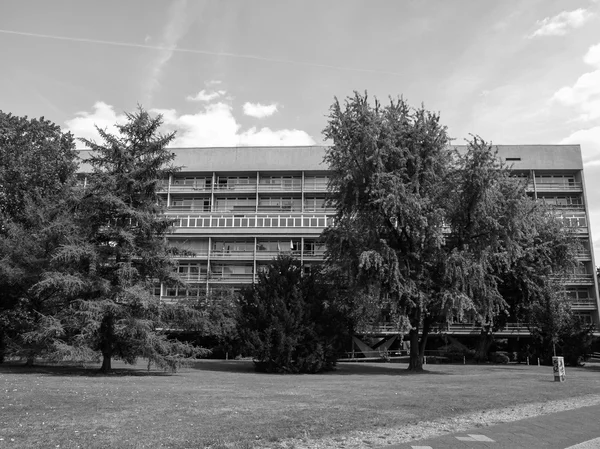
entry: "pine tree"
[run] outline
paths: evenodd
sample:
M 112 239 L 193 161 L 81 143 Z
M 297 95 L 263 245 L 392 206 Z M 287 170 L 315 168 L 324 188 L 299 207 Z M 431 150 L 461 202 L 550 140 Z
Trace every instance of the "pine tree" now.
M 62 270 L 53 281 L 71 298 L 71 305 L 63 319 L 69 350 L 75 353 L 88 350 L 98 351 L 102 357 L 102 372 L 110 371 L 112 358 L 117 358 L 132 364 L 139 357 L 144 357 L 161 368 L 174 369 L 182 358 L 198 352 L 190 346 L 166 339 L 165 332 L 169 326 L 169 319 L 175 316 L 181 318 L 181 308 L 175 313 L 154 294 L 154 288 L 161 282 L 177 282 L 170 250 L 164 238 L 172 223 L 165 215 L 158 192 L 160 181 L 176 170 L 172 163 L 174 156 L 167 148 L 175 134 L 162 135 L 158 132 L 162 121 L 160 116 L 154 118 L 140 108 L 135 114 L 127 114 L 127 123 L 117 125 L 118 135 L 112 135 L 98 128 L 103 143 L 84 140 L 92 155 L 85 161 L 91 168 L 78 211 L 79 234 L 57 252 L 53 260 L 62 264 Z

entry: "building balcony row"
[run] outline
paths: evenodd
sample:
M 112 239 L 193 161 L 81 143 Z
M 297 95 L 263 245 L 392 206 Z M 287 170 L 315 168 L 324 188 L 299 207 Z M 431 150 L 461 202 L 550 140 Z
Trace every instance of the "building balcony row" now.
M 551 276 L 551 278 L 560 283 L 564 285 L 585 285 L 587 286 L 594 285 L 594 275 L 585 273 L 586 274 L 571 274 L 564 276 Z
M 193 205 L 189 206 L 169 206 L 165 209 L 167 213 L 173 213 L 177 214 L 182 213 L 196 214 L 205 213 L 231 213 L 235 214 L 246 213 L 278 213 L 282 212 L 287 213 L 308 213 L 331 214 L 335 213 L 335 209 L 333 208 L 324 207 L 316 209 L 316 208 L 292 206 L 223 206 L 215 205 L 213 210 L 202 205 Z
M 251 213 L 247 214 L 201 214 L 173 215 L 167 214 L 168 218 L 172 219 L 174 228 L 272 228 L 324 228 L 333 224 L 333 218 L 331 215 L 319 214 L 268 214 Z
M 568 192 L 575 193 L 573 192 L 582 193 L 583 191 L 583 186 L 581 182 L 572 182 L 552 183 L 536 182 L 528 181 L 526 187 L 527 191 L 532 192 Z
M 302 251 L 298 250 L 258 250 L 254 251 L 250 250 L 245 251 L 229 250 L 211 250 L 209 254 L 208 249 L 187 251 L 186 254 L 175 256 L 180 260 L 186 259 L 213 260 L 245 260 L 249 261 L 256 260 L 263 260 L 268 261 L 283 255 L 290 256 L 302 260 L 323 260 L 325 254 L 325 250 Z
M 222 192 L 313 192 L 326 192 L 328 188 L 328 180 L 311 181 L 302 183 L 302 179 L 298 178 L 288 182 L 274 182 L 268 183 L 256 182 L 256 179 L 251 179 L 247 182 L 211 183 L 199 182 L 170 184 L 167 182 L 161 184 L 159 188 L 162 192 L 179 193 L 202 192 L 208 193 L 213 192 L 217 193 Z

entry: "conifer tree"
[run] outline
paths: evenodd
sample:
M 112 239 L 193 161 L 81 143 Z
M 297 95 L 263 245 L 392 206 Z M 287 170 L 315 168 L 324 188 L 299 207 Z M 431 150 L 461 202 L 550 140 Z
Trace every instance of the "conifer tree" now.
M 103 143 L 83 140 L 92 152 L 86 162 L 91 168 L 77 213 L 80 231 L 69 244 L 63 245 L 53 259 L 63 267 L 51 281 L 71 297 L 70 307 L 63 319 L 69 350 L 74 352 L 90 350 L 99 352 L 102 357 L 102 372 L 110 371 L 112 358 L 117 358 L 133 364 L 137 357 L 143 357 L 162 368 L 175 369 L 182 357 L 195 353 L 192 347 L 166 338 L 165 333 L 169 326 L 168 320 L 176 315 L 181 320 L 181 306 L 174 312 L 154 295 L 154 289 L 161 281 L 177 282 L 174 272 L 174 262 L 164 236 L 172 222 L 164 215 L 159 191 L 159 183 L 177 169 L 172 164 L 175 155 L 167 149 L 175 134 L 162 135 L 158 132 L 162 121 L 160 116 L 153 118 L 140 107 L 136 113 L 127 114 L 127 123 L 116 125 L 119 133 L 114 135 L 98 128 Z

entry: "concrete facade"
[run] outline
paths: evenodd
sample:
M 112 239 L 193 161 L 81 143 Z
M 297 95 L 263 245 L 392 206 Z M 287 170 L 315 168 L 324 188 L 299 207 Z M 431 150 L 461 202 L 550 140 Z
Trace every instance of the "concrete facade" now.
M 216 287 L 240 287 L 256 280 L 256 274 L 274 257 L 281 253 L 292 254 L 300 259 L 307 267 L 322 260 L 324 249 L 318 242 L 319 235 L 330 221 L 334 211 L 326 209 L 324 202 L 328 179 L 326 166 L 323 162 L 325 147 L 300 147 L 174 148 L 175 165 L 181 167 L 181 171 L 164 182 L 162 193 L 167 205 L 167 214 L 175 220 L 174 230 L 168 237 L 171 244 L 188 251 L 189 255 L 179 261 L 179 274 L 188 282 L 185 288 L 160 288 L 162 300 L 173 301 L 183 296 L 192 297 Z M 574 312 L 599 325 L 599 302 L 591 235 L 588 223 L 588 210 L 580 145 L 499 145 L 497 154 L 519 175 L 528 178 L 528 190 L 534 198 L 552 205 L 557 213 L 582 241 L 583 250 L 579 253 L 580 265 L 564 283 Z M 456 146 L 459 152 L 465 147 Z M 455 332 L 460 333 L 460 325 Z

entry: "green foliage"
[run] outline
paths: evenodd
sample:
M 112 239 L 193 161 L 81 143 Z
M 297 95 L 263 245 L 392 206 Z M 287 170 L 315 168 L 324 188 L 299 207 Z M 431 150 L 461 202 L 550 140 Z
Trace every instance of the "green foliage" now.
M 198 346 L 209 348 L 211 352 L 211 357 L 224 358 L 226 354 L 235 355 L 239 349 L 240 343 L 237 331 L 239 294 L 230 289 L 216 289 L 197 299 L 179 302 L 169 309 L 169 320 L 178 331 L 172 335 L 179 340 L 191 342 Z M 190 314 L 191 309 L 194 313 Z
M 323 273 L 319 272 L 303 275 L 300 262 L 289 257 L 279 257 L 270 264 L 265 272 L 261 273 L 257 283 L 243 291 L 240 301 L 240 308 L 238 329 L 241 340 L 255 360 L 256 367 L 259 371 L 279 373 L 314 373 L 332 369 L 335 365 L 336 355 L 342 348 L 348 334 L 346 319 L 337 301 L 335 285 L 328 281 Z
M 455 318 L 461 321 L 467 314 L 491 329 L 498 317 L 507 312 L 509 304 L 503 295 L 501 277 L 510 272 L 519 260 L 524 267 L 531 243 L 537 239 L 541 248 L 550 243 L 536 230 L 536 220 L 545 215 L 535 213 L 537 207 L 527 195 L 524 183 L 514 177 L 498 158 L 493 146 L 474 136 L 461 151 L 452 150 L 445 127 L 440 124 L 439 115 L 420 108 L 411 108 L 403 98 L 391 99 L 384 107 L 376 99 L 372 106 L 366 95 L 355 94 L 342 105 L 335 99 L 324 135 L 334 143 L 327 151 L 325 161 L 330 167 L 330 202 L 337 210 L 335 224 L 323 233 L 328 249 L 328 262 L 349 279 L 349 289 L 362 317 L 377 318 L 376 310 L 385 310 L 395 318 L 400 333 L 407 322 L 411 341 L 410 369 L 420 370 L 428 332 L 436 325 Z M 541 276 L 555 267 L 547 262 L 535 276 Z M 540 249 L 536 255 L 541 261 L 546 254 Z
M 55 267 L 51 261 L 52 254 L 66 241 L 66 237 L 74 232 L 73 211 L 76 203 L 75 176 L 77 165 L 73 139 L 70 134 L 61 132 L 58 126 L 44 119 L 29 119 L 0 112 L 0 361 L 7 355 L 13 357 L 25 357 L 30 364 L 36 356 L 50 357 L 57 352 L 59 341 L 64 332 L 57 317 L 65 307 L 65 300 L 58 288 L 42 288 L 52 282 Z
M 69 300 L 69 309 L 63 318 L 65 351 L 75 353 L 91 350 L 101 354 L 103 358 L 102 371 L 110 371 L 112 357 L 133 364 L 138 357 L 145 357 L 152 363 L 164 369 L 174 370 L 182 359 L 204 352 L 167 337 L 164 330 L 171 326 L 167 319 L 175 314 L 152 293 L 157 282 L 178 282 L 174 271 L 175 265 L 164 237 L 171 224 L 164 214 L 158 190 L 158 183 L 175 170 L 172 163 L 174 156 L 166 147 L 175 135 L 159 135 L 161 117 L 154 118 L 140 108 L 136 113 L 127 115 L 128 121 L 122 125 L 117 125 L 119 135 L 112 135 L 98 128 L 104 144 L 83 140 L 92 150 L 87 162 L 93 168 L 77 210 L 78 233 L 74 235 L 53 254 L 52 260 L 61 267 L 51 281 L 43 285 L 42 291 L 58 287 Z M 188 310 L 190 317 L 195 312 Z
M 552 355 L 563 355 L 566 363 L 572 366 L 578 366 L 581 362 L 590 353 L 593 340 L 594 324 L 587 324 L 577 315 L 573 313 L 563 292 L 557 288 L 549 288 L 542 299 L 532 304 L 529 310 L 529 324 L 534 343 L 535 356 L 540 358 L 544 364 L 551 364 Z

